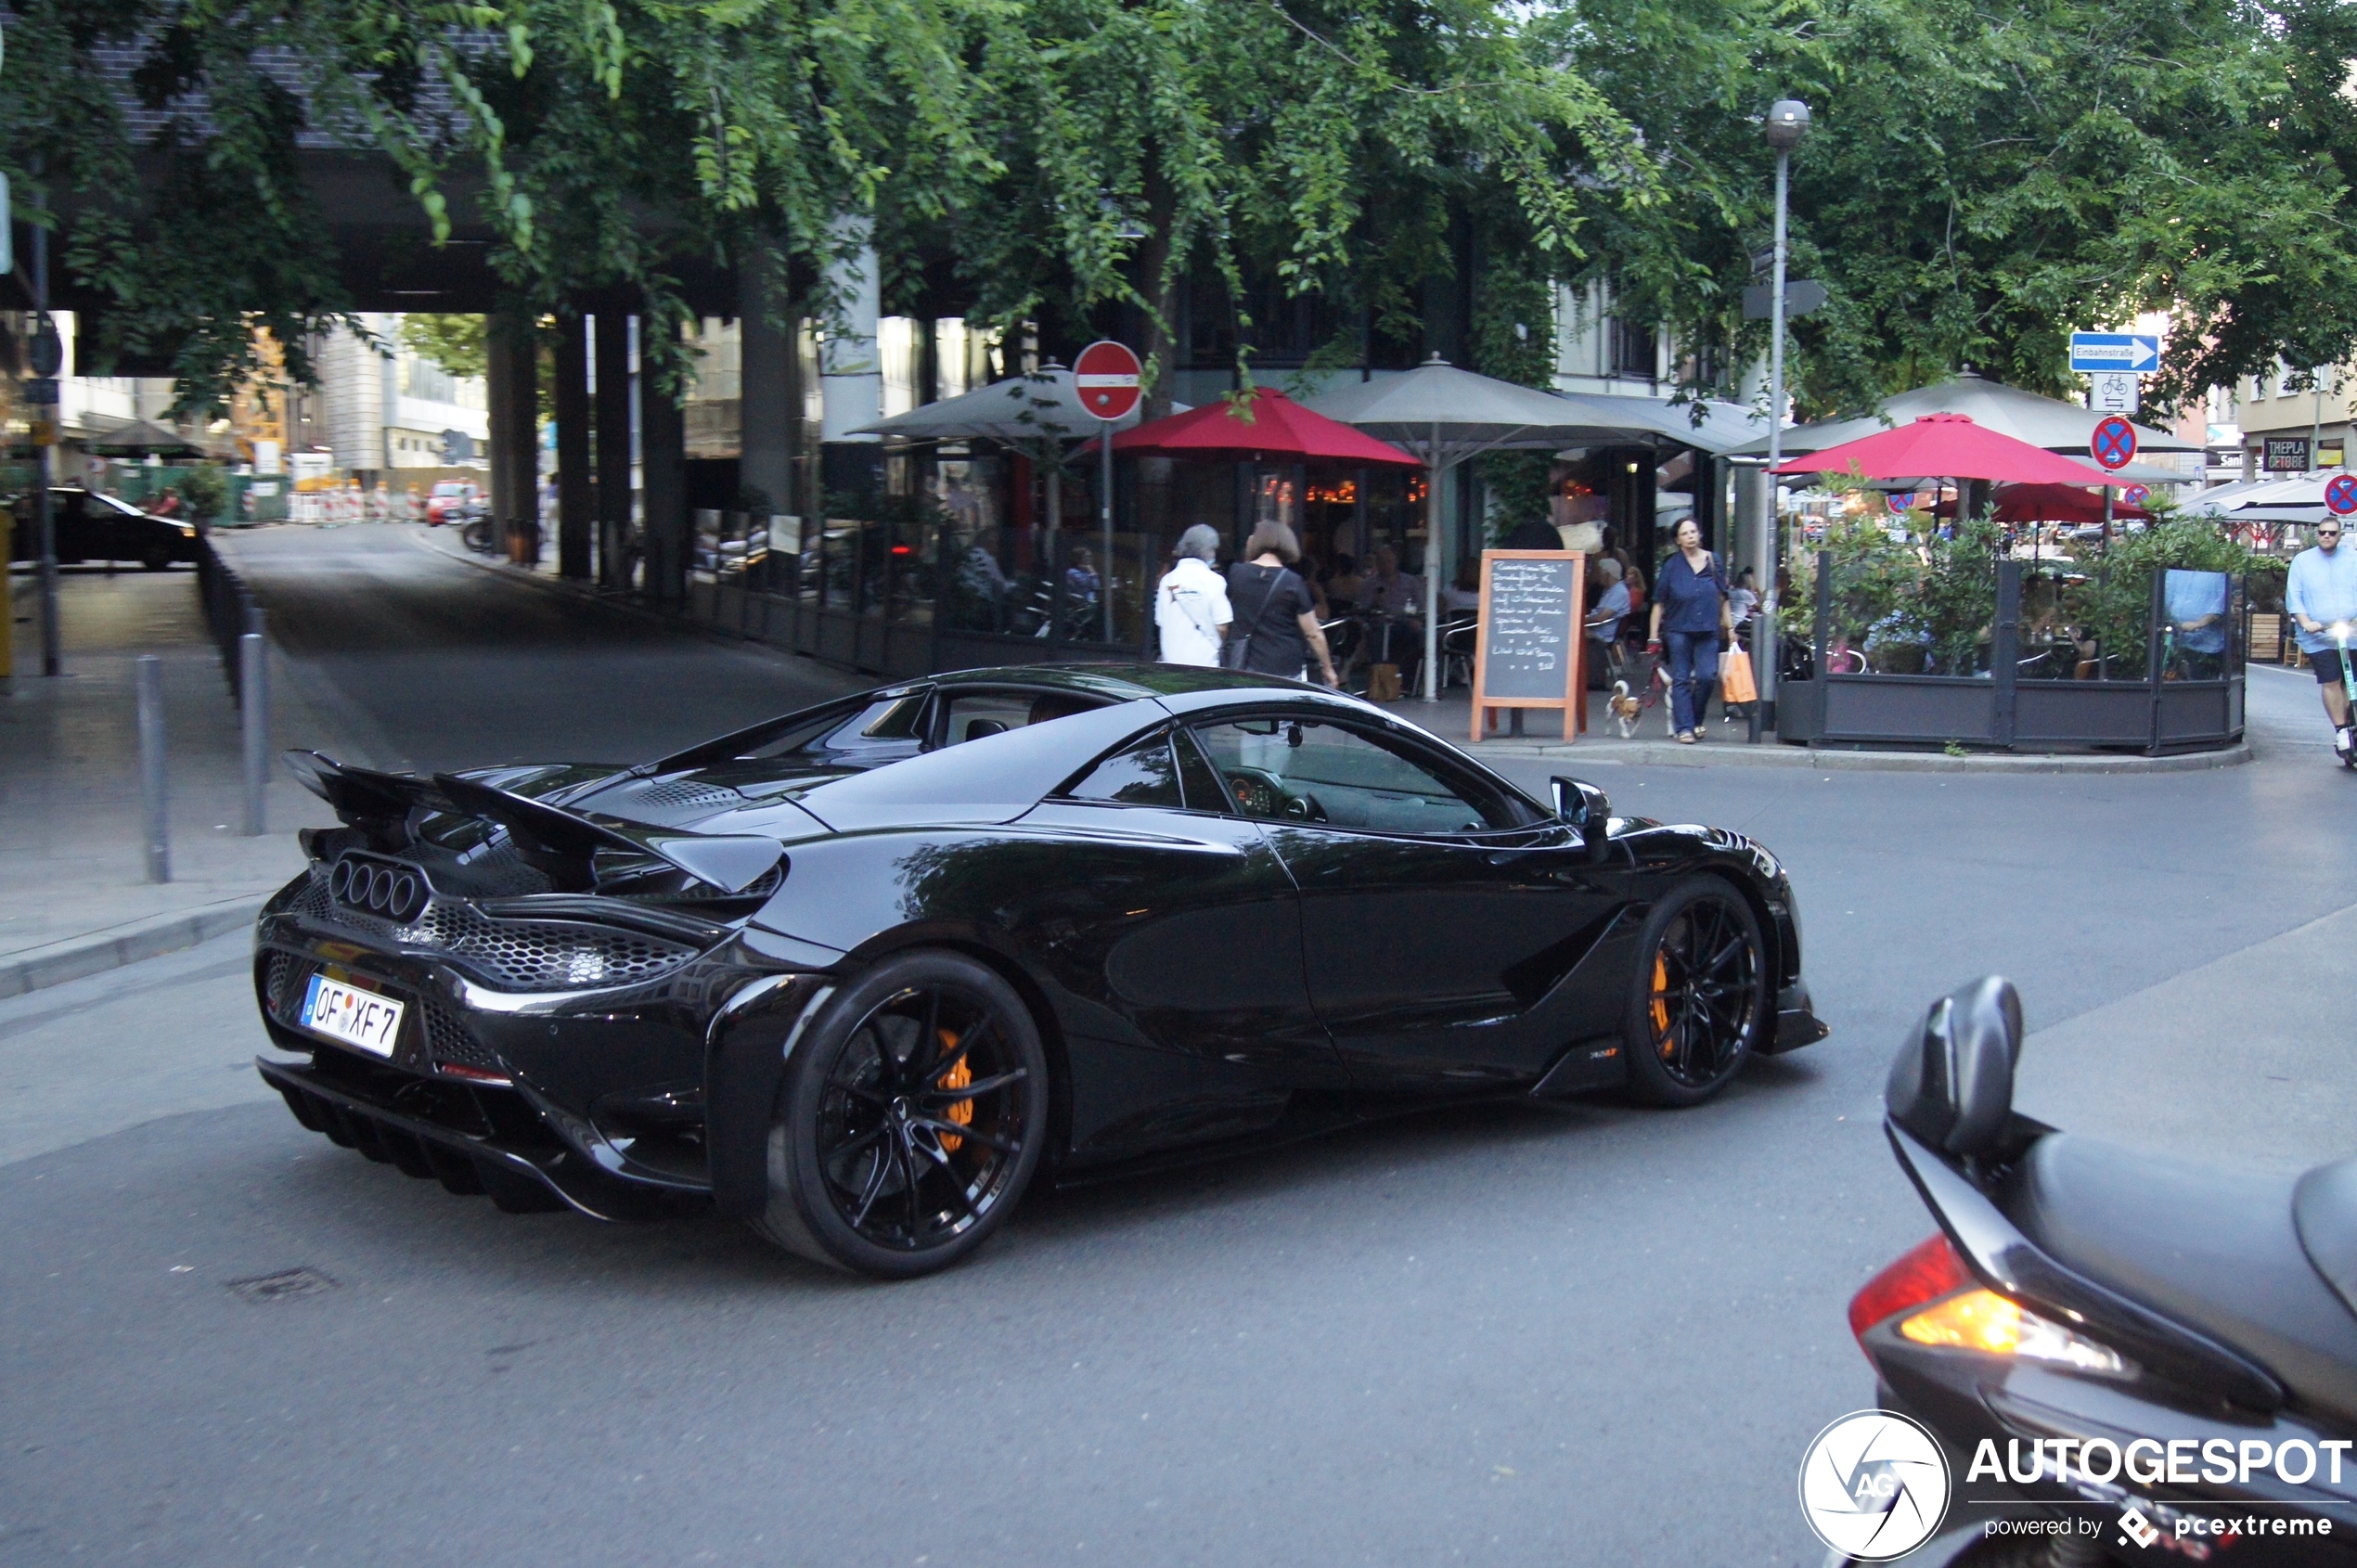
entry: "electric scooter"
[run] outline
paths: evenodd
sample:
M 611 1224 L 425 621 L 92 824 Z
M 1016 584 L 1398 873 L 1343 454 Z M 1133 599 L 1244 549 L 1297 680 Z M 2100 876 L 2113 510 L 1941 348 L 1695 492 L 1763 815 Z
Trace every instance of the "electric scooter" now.
M 2341 678 L 2351 724 L 2357 725 L 2357 669 L 2351 669 L 2351 642 L 2352 632 L 2357 630 L 2350 621 L 2332 623 L 2326 629 L 2333 639 L 2340 657 Z M 2336 738 L 2336 749 L 2344 769 L 2357 770 L 2357 738 L 2351 738 L 2351 744 L 2340 745 L 2340 739 L 2350 735 L 2349 726 L 2344 726 Z

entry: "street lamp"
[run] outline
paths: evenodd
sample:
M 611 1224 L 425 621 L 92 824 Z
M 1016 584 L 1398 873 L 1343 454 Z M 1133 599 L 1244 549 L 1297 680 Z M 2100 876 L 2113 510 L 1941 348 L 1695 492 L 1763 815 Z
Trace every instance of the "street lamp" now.
M 1786 302 L 1788 182 L 1790 151 L 1808 133 L 1811 122 L 1807 104 L 1785 98 L 1771 105 L 1763 123 L 1763 137 L 1776 151 L 1776 166 L 1771 315 L 1770 428 L 1764 508 L 1754 552 L 1759 610 L 1755 611 L 1754 652 L 1758 698 L 1751 705 L 1747 739 L 1757 744 L 1762 738 L 1764 706 L 1775 696 L 1777 662 L 1777 568 L 1778 468 L 1781 461 L 1781 425 L 1784 401 L 1784 378 Z

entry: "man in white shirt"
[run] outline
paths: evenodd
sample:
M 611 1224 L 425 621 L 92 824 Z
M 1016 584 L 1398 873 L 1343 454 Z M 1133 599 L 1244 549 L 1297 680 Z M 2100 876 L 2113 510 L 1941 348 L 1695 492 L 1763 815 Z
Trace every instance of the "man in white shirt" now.
M 1160 638 L 1162 662 L 1216 668 L 1231 617 L 1227 585 L 1210 566 L 1217 552 L 1218 534 L 1209 525 L 1196 524 L 1182 533 L 1174 552 L 1177 559 L 1171 571 L 1161 579 L 1156 595 L 1155 618 Z

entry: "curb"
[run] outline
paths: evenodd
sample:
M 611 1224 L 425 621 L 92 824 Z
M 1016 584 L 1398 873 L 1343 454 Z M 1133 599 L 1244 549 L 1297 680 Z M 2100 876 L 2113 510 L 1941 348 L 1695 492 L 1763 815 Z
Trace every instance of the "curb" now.
M 2156 757 L 2093 755 L 1948 755 L 1938 752 L 1819 749 L 1769 742 L 1755 746 L 1742 741 L 1685 746 L 1671 742 L 1557 744 L 1486 741 L 1465 748 L 1475 757 L 1516 757 L 1615 765 L 1639 765 L 1697 769 L 1721 765 L 1820 771 L 1876 771 L 1902 773 L 2101 775 L 2203 771 L 2247 765 L 2255 759 L 2248 740 L 2218 751 Z
M 255 895 L 190 911 L 139 920 L 94 936 L 71 939 L 31 950 L 27 956 L 0 962 L 0 998 L 12 997 L 191 947 L 219 935 L 251 926 L 267 898 Z

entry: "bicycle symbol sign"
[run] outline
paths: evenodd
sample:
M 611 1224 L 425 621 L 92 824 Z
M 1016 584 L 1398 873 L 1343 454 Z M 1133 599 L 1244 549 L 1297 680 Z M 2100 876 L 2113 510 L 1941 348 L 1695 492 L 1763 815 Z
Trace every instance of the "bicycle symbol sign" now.
M 2093 456 L 2106 469 L 2117 469 L 2130 462 L 2135 455 L 2137 443 L 2134 428 L 2125 419 L 2114 415 L 2099 422 L 2094 428 L 2091 446 Z
M 2345 516 L 2357 511 L 2357 475 L 2342 474 L 2329 481 L 2325 489 L 2325 504 L 2334 514 Z

